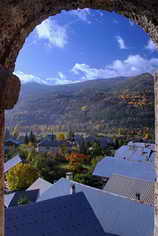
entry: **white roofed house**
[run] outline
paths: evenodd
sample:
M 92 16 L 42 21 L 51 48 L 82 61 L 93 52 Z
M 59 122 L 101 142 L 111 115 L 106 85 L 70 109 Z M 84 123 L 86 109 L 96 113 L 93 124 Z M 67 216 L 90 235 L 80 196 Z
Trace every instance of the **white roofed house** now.
M 107 232 L 119 236 L 153 236 L 154 223 L 153 216 L 154 212 L 154 208 L 151 206 L 146 204 L 142 204 L 139 202 L 131 200 L 127 198 L 98 189 L 63 178 L 61 178 L 46 191 L 45 191 L 37 201 L 38 202 L 45 202 L 46 200 L 55 199 L 59 197 L 68 195 L 75 196 L 81 192 L 84 194 L 90 205 L 94 213 L 103 229 L 105 233 Z
M 137 143 L 131 142 L 130 142 L 126 145 L 124 145 L 119 148 L 115 153 L 115 157 L 121 159 L 133 161 L 151 162 L 154 162 L 155 152 L 155 145 L 153 144 L 140 143 L 136 142 Z
M 22 161 L 22 160 L 19 155 L 16 155 L 16 156 L 12 158 L 6 162 L 4 164 L 4 175 L 6 175 L 8 171 L 19 163 L 23 162 Z M 6 179 L 5 180 L 5 191 L 8 191 L 8 185 Z
M 30 190 L 39 190 L 39 194 L 38 197 L 39 197 L 53 185 L 49 182 L 39 177 L 32 185 L 28 187 L 27 191 Z
M 105 178 L 109 178 L 114 174 L 116 174 L 126 176 L 131 178 L 135 178 L 147 181 L 154 182 L 156 177 L 154 166 L 154 163 L 140 162 L 132 161 L 111 157 L 105 157 L 105 158 L 98 162 L 94 170 L 93 175 L 98 176 Z
M 130 178 L 126 176 L 116 175 L 118 174 L 113 174 L 109 179 L 104 188 L 104 191 L 109 192 L 120 195 L 120 196 L 124 196 L 130 199 L 134 200 L 139 201 L 142 203 L 147 204 L 154 205 L 154 183 L 149 181 L 147 181 L 140 179 L 134 178 Z
M 17 155 L 15 156 L 6 162 L 4 164 L 4 173 L 5 175 L 8 171 L 19 163 L 23 161 L 22 160 L 19 155 Z

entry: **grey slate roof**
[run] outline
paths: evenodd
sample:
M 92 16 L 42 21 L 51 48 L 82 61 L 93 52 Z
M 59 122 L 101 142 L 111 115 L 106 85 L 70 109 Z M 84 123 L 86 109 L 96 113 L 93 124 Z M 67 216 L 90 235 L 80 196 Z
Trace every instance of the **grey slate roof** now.
M 13 144 L 14 145 L 20 145 L 22 143 L 14 138 L 10 138 L 4 141 L 6 142 L 3 142 L 7 145 Z
M 134 162 L 126 160 L 119 159 L 112 157 L 107 157 L 98 162 L 94 170 L 93 175 L 104 177 L 109 177 L 115 174 L 131 177 L 129 178 L 136 178 L 148 181 L 154 182 L 156 177 L 154 166 L 154 163 Z
M 33 190 L 38 189 L 39 191 L 39 196 L 40 196 L 52 186 L 53 185 L 49 182 L 39 177 L 27 190 Z
M 29 191 L 17 191 L 13 193 L 7 194 L 5 194 L 4 199 L 5 208 L 6 207 L 11 207 L 18 206 L 18 201 L 24 197 L 26 197 L 30 203 L 33 202 L 35 202 L 38 196 L 38 190 L 33 190 Z
M 55 139 L 55 135 L 48 135 L 40 141 L 38 145 L 38 146 L 53 147 L 57 147 L 62 144 L 63 144 L 63 141 L 60 141 Z
M 86 198 L 82 192 L 78 194 L 70 195 L 57 198 L 28 205 L 15 208 L 8 208 L 6 211 L 6 226 L 5 228 L 6 232 L 5 236 L 27 236 L 31 235 L 36 236 L 94 236 L 115 236 L 110 234 L 105 234 L 93 212 Z
M 126 176 L 114 175 L 112 175 L 106 184 L 104 188 L 105 191 L 128 197 L 128 198 L 137 200 L 136 194 L 140 193 L 140 200 L 146 203 L 154 205 L 154 183 L 138 179 L 134 178 L 130 178 Z
M 11 169 L 13 167 L 19 163 L 22 162 L 22 161 L 19 155 L 16 155 L 16 156 L 9 160 L 4 164 L 4 173 L 5 173 Z
M 84 193 L 93 210 L 105 232 L 107 232 L 118 235 L 123 236 L 153 236 L 154 220 L 154 208 L 150 206 L 145 204 L 141 204 L 135 201 L 130 200 L 124 197 L 121 197 L 115 194 L 112 194 L 95 188 L 62 178 L 54 184 L 36 201 L 42 201 L 48 199 L 56 198 L 57 197 L 66 195 L 70 193 L 70 187 L 75 184 L 76 193 L 80 192 Z

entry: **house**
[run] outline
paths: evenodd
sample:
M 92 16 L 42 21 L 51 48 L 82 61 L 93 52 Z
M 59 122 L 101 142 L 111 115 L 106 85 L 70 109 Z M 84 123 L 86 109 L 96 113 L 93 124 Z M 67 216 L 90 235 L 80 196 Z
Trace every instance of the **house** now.
M 154 162 L 155 152 L 155 146 L 154 144 L 150 144 L 135 142 L 137 143 L 131 142 L 130 142 L 126 145 L 124 145 L 119 148 L 115 153 L 115 157 L 121 159 L 123 159 L 133 161 L 151 162 Z
M 98 189 L 72 181 L 68 180 L 64 178 L 62 178 L 54 184 L 44 193 L 41 196 L 37 201 L 42 202 L 49 199 L 55 199 L 60 196 L 64 196 L 70 194 L 74 195 L 81 192 L 85 194 L 85 196 L 89 203 L 93 211 L 100 223 L 104 231 L 115 235 L 124 236 L 152 236 L 154 227 L 154 208 L 148 205 L 139 203 L 140 202 L 130 200 L 127 198 Z M 80 227 L 86 228 L 86 222 Z M 82 218 L 86 220 L 86 216 L 83 213 Z M 59 210 L 62 212 L 62 209 Z
M 107 146 L 113 144 L 113 142 L 111 138 L 103 136 L 97 136 L 99 137 L 93 136 L 89 136 L 85 138 L 85 142 L 88 143 L 92 143 L 96 142 L 101 145 L 99 146 L 103 149 L 107 148 Z
M 5 207 L 14 207 L 19 205 L 20 203 L 20 201 L 26 201 L 26 203 L 31 203 L 36 201 L 38 196 L 38 192 L 39 190 L 35 189 L 37 190 L 23 191 L 17 191 L 12 193 L 6 194 L 5 193 L 4 200 Z
M 154 166 L 154 164 L 152 163 L 140 162 L 136 162 L 122 159 L 111 157 L 105 157 L 105 158 L 98 162 L 94 170 L 93 175 L 98 176 L 105 178 L 108 178 L 115 174 L 126 176 L 131 178 L 135 178 L 147 181 L 154 182 L 156 177 Z
M 40 152 L 49 152 L 53 151 L 54 152 L 58 151 L 58 149 L 60 146 L 61 145 L 65 142 L 56 140 L 56 136 L 54 135 L 48 135 L 40 141 L 37 146 L 37 151 Z
M 110 233 L 105 233 L 102 228 L 89 203 L 83 193 L 78 193 L 51 199 L 44 201 L 40 202 L 17 207 L 11 208 L 6 209 L 6 217 L 5 232 L 7 236 L 26 236 L 30 235 L 37 236 L 74 236 L 118 236 Z
M 5 140 L 4 145 L 4 150 L 7 151 L 14 151 L 21 143 L 21 142 L 12 137 L 10 138 Z
M 39 177 L 27 190 L 27 191 L 30 190 L 37 190 L 38 188 L 39 192 L 38 193 L 38 197 L 39 197 L 53 185 L 49 182 Z
M 126 196 L 127 198 L 135 200 L 140 201 L 143 203 L 154 205 L 154 184 L 153 182 L 145 181 L 140 179 L 134 178 L 130 178 L 126 176 L 116 175 L 118 174 L 113 174 L 109 179 L 104 188 L 105 192 L 109 192 L 123 196 Z
M 74 140 L 75 144 L 80 145 L 84 142 L 84 137 L 80 135 L 74 135 Z
M 12 158 L 6 162 L 4 164 L 4 173 L 5 175 L 8 171 L 19 163 L 23 162 L 22 161 L 19 155 L 16 155 L 16 156 Z

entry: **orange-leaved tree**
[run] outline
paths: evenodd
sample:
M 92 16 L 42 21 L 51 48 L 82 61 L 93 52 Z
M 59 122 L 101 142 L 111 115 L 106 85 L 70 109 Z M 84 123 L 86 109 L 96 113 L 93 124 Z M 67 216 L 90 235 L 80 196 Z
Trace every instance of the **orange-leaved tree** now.
M 83 154 L 75 152 L 72 152 L 72 153 L 66 156 L 66 158 L 69 162 L 69 167 L 72 171 L 76 172 L 81 171 L 82 167 L 82 164 L 85 164 L 89 162 L 90 160 L 90 156 Z

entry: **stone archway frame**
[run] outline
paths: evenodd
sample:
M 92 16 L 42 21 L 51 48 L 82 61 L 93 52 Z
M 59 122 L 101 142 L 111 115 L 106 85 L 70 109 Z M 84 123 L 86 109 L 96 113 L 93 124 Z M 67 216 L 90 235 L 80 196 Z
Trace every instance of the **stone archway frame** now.
M 12 71 L 14 70 L 16 59 L 18 54 L 24 43 L 26 38 L 33 29 L 44 20 L 51 16 L 55 15 L 59 13 L 63 10 L 70 10 L 77 9 L 90 8 L 110 11 L 114 11 L 127 17 L 131 20 L 138 24 L 143 28 L 145 32 L 149 33 L 151 37 L 154 41 L 158 43 L 158 21 L 157 16 L 158 4 L 157 0 L 103 0 L 3 0 L 0 4 L 1 13 L 0 14 L 0 63 L 8 69 Z
M 20 50 L 24 43 L 26 38 L 33 30 L 36 26 L 49 17 L 57 14 L 64 10 L 70 10 L 88 8 L 101 10 L 114 11 L 119 14 L 123 15 L 141 26 L 150 36 L 158 46 L 158 20 L 157 16 L 158 8 L 158 0 L 85 0 L 4 0 L 0 2 L 0 10 L 1 8 L 0 17 L 0 64 L 11 73 L 14 71 L 16 59 Z M 0 181 L 3 182 L 3 148 L 4 114 L 4 110 L 13 107 L 14 103 L 16 103 L 20 87 L 17 77 L 12 77 L 14 84 L 7 79 L 5 83 L 4 78 L 0 78 L 0 93 L 0 142 Z M 0 236 L 4 236 L 4 217 L 3 198 L 2 192 L 0 190 Z M 158 189 L 157 182 L 156 180 L 155 205 L 155 231 L 154 236 L 158 235 L 158 202 L 157 197 Z M 10 86 L 14 91 L 14 95 L 10 98 L 7 88 Z M 157 123 L 158 117 L 157 108 L 156 111 L 156 134 L 158 131 L 158 127 Z M 158 104 L 158 99 L 155 95 L 155 104 Z M 157 94 L 158 86 L 155 86 L 155 94 Z M 5 86 L 6 89 L 1 89 L 1 83 Z M 156 139 L 156 145 L 158 142 L 157 137 Z M 13 98 L 14 102 L 10 103 Z M 155 168 L 158 168 L 157 164 Z

